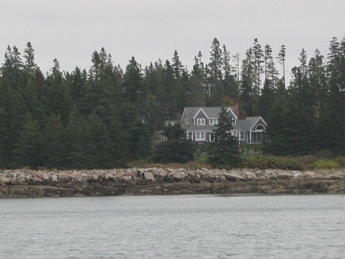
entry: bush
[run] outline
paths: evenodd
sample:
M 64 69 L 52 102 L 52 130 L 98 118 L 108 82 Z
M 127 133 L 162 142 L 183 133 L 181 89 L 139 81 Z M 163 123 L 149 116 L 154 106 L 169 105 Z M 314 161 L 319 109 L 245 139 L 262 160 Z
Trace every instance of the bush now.
M 152 159 L 154 163 L 165 163 L 163 164 L 172 163 L 181 163 L 183 164 L 193 160 L 194 158 L 194 154 L 195 146 L 193 142 L 189 140 L 180 140 L 182 141 L 174 140 L 169 140 L 171 141 L 162 142 L 157 145 Z
M 249 168 L 268 169 L 268 168 L 273 169 L 294 170 L 305 170 L 305 166 L 299 161 L 297 159 L 291 158 L 282 157 L 264 156 L 254 156 L 252 157 L 247 157 L 243 159 L 242 163 L 243 167 Z
M 334 160 L 320 160 L 318 161 L 317 161 L 313 164 L 311 166 L 312 169 L 319 170 L 328 170 L 337 169 L 341 168 L 340 163 Z
M 343 168 L 345 168 L 345 157 L 339 157 L 334 160 L 339 163 L 339 165 Z

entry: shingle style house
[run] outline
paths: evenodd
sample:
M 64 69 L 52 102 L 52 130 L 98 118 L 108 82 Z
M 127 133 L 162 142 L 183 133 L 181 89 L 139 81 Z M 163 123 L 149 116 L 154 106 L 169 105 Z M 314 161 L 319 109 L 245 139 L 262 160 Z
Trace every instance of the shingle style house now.
M 186 130 L 187 138 L 192 140 L 200 144 L 204 144 L 213 141 L 213 137 L 212 132 L 218 123 L 219 112 L 221 111 L 221 107 L 185 107 L 181 119 L 180 123 L 183 129 Z M 232 135 L 238 138 L 241 145 L 254 144 L 262 144 L 264 140 L 265 131 L 267 124 L 261 116 L 253 117 L 248 117 L 245 119 L 239 119 L 239 109 L 237 104 L 233 107 L 225 107 L 229 115 L 233 120 L 233 124 Z

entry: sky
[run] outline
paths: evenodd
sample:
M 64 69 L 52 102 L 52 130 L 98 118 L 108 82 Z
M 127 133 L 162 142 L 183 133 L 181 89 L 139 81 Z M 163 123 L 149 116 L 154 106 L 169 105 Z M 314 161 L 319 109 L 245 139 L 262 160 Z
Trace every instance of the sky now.
M 16 46 L 22 54 L 28 41 L 35 50 L 35 61 L 44 73 L 49 72 L 55 58 L 59 61 L 62 70 L 71 72 L 77 67 L 88 70 L 91 66 L 91 56 L 94 51 L 100 51 L 102 47 L 112 55 L 114 64 L 125 68 L 132 56 L 144 67 L 160 59 L 164 62 L 171 59 L 176 49 L 183 64 L 190 70 L 199 51 L 203 54 L 202 62 L 208 63 L 213 38 L 217 38 L 221 45 L 225 44 L 231 55 L 240 54 L 240 59 L 244 59 L 246 50 L 253 46 L 255 37 L 262 46 L 269 44 L 273 50 L 273 55 L 277 56 L 282 45 L 286 45 L 287 65 L 286 73 L 290 73 L 291 68 L 299 64 L 298 57 L 303 47 L 307 51 L 309 59 L 317 48 L 327 57 L 329 43 L 334 36 L 340 41 L 345 35 L 345 0 L 189 0 L 40 0 L 0 0 L 0 64 L 4 62 L 4 56 L 7 46 Z

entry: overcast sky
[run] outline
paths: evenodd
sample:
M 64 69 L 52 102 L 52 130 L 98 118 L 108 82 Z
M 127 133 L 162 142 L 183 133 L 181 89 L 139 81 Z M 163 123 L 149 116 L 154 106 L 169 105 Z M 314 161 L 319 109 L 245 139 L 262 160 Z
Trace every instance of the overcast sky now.
M 306 48 L 309 59 L 317 48 L 326 56 L 330 40 L 336 36 L 339 41 L 345 36 L 345 0 L 182 0 L 29 0 L 0 0 L 0 44 L 1 64 L 7 46 L 17 46 L 22 54 L 28 40 L 32 43 L 35 53 L 35 61 L 45 74 L 52 66 L 54 58 L 58 59 L 62 70 L 71 71 L 76 67 L 89 69 L 91 65 L 91 55 L 95 50 L 99 51 L 103 46 L 113 57 L 114 62 L 124 68 L 132 56 L 144 67 L 157 60 L 171 60 L 174 50 L 177 50 L 184 65 L 191 69 L 194 57 L 200 50 L 203 55 L 203 61 L 208 62 L 211 43 L 215 37 L 226 46 L 232 55 L 239 53 L 242 60 L 247 49 L 251 47 L 255 38 L 263 45 L 270 44 L 276 57 L 282 44 L 286 45 L 288 69 L 298 64 L 298 58 L 302 48 Z

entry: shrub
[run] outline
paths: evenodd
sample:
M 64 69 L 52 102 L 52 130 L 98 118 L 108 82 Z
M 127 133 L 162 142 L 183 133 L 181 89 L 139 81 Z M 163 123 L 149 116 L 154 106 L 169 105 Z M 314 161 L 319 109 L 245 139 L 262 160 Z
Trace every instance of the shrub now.
M 324 170 L 339 169 L 341 167 L 339 163 L 340 162 L 338 162 L 334 160 L 319 160 L 312 164 L 311 167 L 312 169 L 319 170 Z
M 294 170 L 305 170 L 305 167 L 301 162 L 294 158 L 279 157 L 267 156 L 255 156 L 251 157 L 247 157 L 243 159 L 242 163 L 243 167 L 249 168 L 268 169 L 268 168 L 273 169 Z
M 345 157 L 339 157 L 334 160 L 339 163 L 339 165 L 343 168 L 345 168 Z
M 315 156 L 319 158 L 332 159 L 330 158 L 334 157 L 334 155 L 332 151 L 328 149 L 322 149 L 324 150 L 320 150 L 315 153 Z

